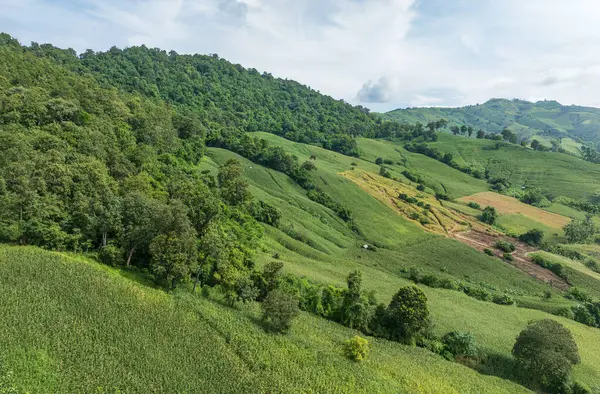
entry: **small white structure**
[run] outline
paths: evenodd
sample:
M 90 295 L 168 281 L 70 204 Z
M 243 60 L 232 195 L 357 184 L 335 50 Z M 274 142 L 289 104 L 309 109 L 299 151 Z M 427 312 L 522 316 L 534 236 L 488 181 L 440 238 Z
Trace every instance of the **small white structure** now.
M 368 249 L 369 248 L 368 244 L 364 244 L 363 247 L 364 249 Z

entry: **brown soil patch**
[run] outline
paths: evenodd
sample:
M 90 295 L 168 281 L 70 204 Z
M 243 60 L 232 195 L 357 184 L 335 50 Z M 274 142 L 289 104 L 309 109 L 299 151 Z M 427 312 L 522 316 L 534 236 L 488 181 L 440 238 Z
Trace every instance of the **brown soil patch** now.
M 478 250 L 482 251 L 487 248 L 493 251 L 498 257 L 502 258 L 503 253 L 495 248 L 496 241 L 503 240 L 512 243 L 517 248 L 512 254 L 515 260 L 509 263 L 535 278 L 550 284 L 553 286 L 562 290 L 568 290 L 569 286 L 565 281 L 550 271 L 539 266 L 532 261 L 527 255 L 538 250 L 530 246 L 515 239 L 495 233 L 491 233 L 474 230 L 465 232 L 452 234 L 452 237 Z
M 503 195 L 493 192 L 483 192 L 460 198 L 459 201 L 468 202 L 475 202 L 483 207 L 488 206 L 494 206 L 498 212 L 502 214 L 521 214 L 551 227 L 557 228 L 561 228 L 570 222 L 570 218 L 543 210 L 521 202 L 515 198 Z

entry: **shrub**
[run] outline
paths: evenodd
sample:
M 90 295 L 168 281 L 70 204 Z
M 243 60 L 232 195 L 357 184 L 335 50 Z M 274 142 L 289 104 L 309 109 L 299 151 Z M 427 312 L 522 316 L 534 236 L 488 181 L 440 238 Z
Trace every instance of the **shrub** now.
M 575 300 L 582 302 L 591 302 L 592 300 L 591 296 L 590 296 L 584 291 L 576 287 L 571 287 L 565 296 L 567 298 Z
M 577 305 L 572 307 L 573 315 L 573 320 L 578 322 L 592 327 L 596 326 L 596 321 L 594 317 L 590 312 L 586 306 L 582 305 Z
M 475 340 L 472 334 L 467 332 L 454 331 L 446 334 L 442 337 L 442 342 L 444 345 L 446 350 L 451 353 L 455 357 L 474 357 L 477 353 L 477 349 L 476 345 Z
M 120 265 L 124 262 L 123 257 L 123 253 L 121 249 L 116 246 L 112 244 L 108 244 L 100 249 L 98 256 L 100 261 L 105 264 L 111 266 L 115 266 Z
M 514 251 L 515 251 L 515 246 L 511 243 L 506 241 L 500 240 L 496 242 L 495 247 L 500 250 L 506 253 L 510 253 Z
M 486 289 L 482 288 L 466 286 L 463 290 L 465 294 L 469 296 L 482 301 L 486 301 L 488 302 L 492 300 L 492 296 L 490 292 Z
M 429 328 L 430 322 L 430 315 L 427 303 L 427 298 L 420 288 L 413 286 L 407 286 L 400 289 L 393 297 L 387 309 L 387 329 L 391 339 L 402 341 L 406 343 L 414 343 L 415 339 Z
M 383 163 L 389 165 L 393 165 L 395 164 L 393 160 L 389 159 L 385 159 L 384 158 Z
M 590 258 L 584 262 L 585 266 L 595 272 L 600 273 L 600 265 L 594 260 Z
M 436 192 L 435 196 L 437 200 L 449 200 L 449 196 L 446 193 Z
M 481 209 L 481 206 L 477 203 L 472 201 L 472 202 L 467 203 L 468 207 L 475 209 Z
M 390 178 L 391 176 L 390 172 L 383 166 L 381 166 L 379 171 L 379 175 L 380 175 L 386 178 Z
M 540 387 L 551 392 L 562 392 L 568 384 L 573 364 L 578 364 L 580 360 L 577 346 L 571 335 L 570 331 L 556 321 L 549 319 L 544 319 L 530 324 L 520 333 L 513 348 L 512 353 L 516 360 L 519 371 L 529 384 L 534 388 Z
M 419 191 L 425 191 L 425 186 L 422 184 L 420 184 L 415 188 Z
M 519 238 L 521 241 L 533 246 L 538 245 L 542 242 L 544 235 L 543 231 L 536 229 L 532 229 L 521 235 L 520 234 Z
M 506 253 L 503 254 L 503 258 L 508 261 L 514 261 L 514 256 L 512 254 L 504 252 Z
M 265 324 L 273 331 L 282 333 L 286 332 L 290 329 L 292 320 L 299 314 L 298 300 L 295 296 L 277 289 L 268 294 L 261 306 L 263 313 L 262 319 Z
M 492 301 L 497 304 L 502 305 L 514 305 L 515 303 L 514 299 L 510 296 L 506 294 L 499 294 L 501 295 L 496 295 L 494 296 Z
M 494 224 L 498 216 L 497 212 L 495 208 L 491 206 L 487 206 L 483 211 L 480 217 L 480 220 L 485 223 L 492 225 Z
M 375 160 L 375 164 L 380 165 L 382 165 L 384 163 L 383 158 L 379 157 Z
M 483 249 L 484 253 L 490 256 L 495 256 L 495 254 L 491 249 L 487 248 Z
M 357 335 L 351 339 L 345 341 L 344 346 L 344 353 L 346 357 L 354 361 L 359 362 L 367 358 L 370 348 L 368 340 Z

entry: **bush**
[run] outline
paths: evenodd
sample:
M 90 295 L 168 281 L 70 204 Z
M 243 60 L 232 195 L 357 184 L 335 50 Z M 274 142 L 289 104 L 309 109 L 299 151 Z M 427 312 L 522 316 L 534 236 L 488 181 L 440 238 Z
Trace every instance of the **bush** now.
M 122 250 L 116 246 L 112 244 L 108 244 L 100 249 L 98 256 L 100 261 L 104 264 L 111 266 L 115 266 L 120 265 L 124 262 Z
M 573 315 L 573 320 L 578 322 L 592 327 L 596 326 L 596 321 L 594 317 L 587 308 L 583 305 L 577 305 L 572 307 Z
M 375 164 L 380 165 L 382 165 L 384 162 L 383 158 L 379 157 L 375 160 Z
M 585 383 L 579 382 L 574 382 L 571 387 L 571 393 L 574 394 L 593 394 L 593 393 L 589 386 L 588 387 Z
M 510 296 L 506 294 L 499 294 L 501 295 L 496 295 L 494 296 L 492 301 L 497 304 L 502 305 L 514 305 L 515 303 L 514 299 Z
M 357 335 L 351 339 L 345 341 L 344 346 L 344 353 L 346 357 L 354 361 L 359 362 L 367 358 L 370 348 L 368 340 Z
M 521 241 L 533 246 L 540 245 L 543 239 L 544 235 L 543 231 L 536 229 L 532 229 L 521 235 L 520 234 L 519 238 Z
M 490 292 L 486 289 L 482 288 L 466 286 L 463 290 L 465 294 L 476 299 L 487 302 L 492 301 L 492 296 Z
M 491 249 L 487 248 L 483 249 L 484 253 L 490 256 L 495 256 L 495 254 Z
M 582 302 L 592 302 L 592 298 L 584 291 L 576 287 L 571 287 L 565 296 L 567 298 Z
M 393 160 L 388 159 L 384 159 L 383 162 L 384 164 L 389 165 L 393 165 L 395 164 Z
M 500 250 L 506 253 L 510 253 L 516 250 L 515 246 L 511 243 L 506 241 L 500 240 L 496 242 L 495 247 Z
M 585 266 L 595 272 L 600 273 L 600 265 L 594 260 L 590 258 L 584 262 Z
M 467 204 L 468 207 L 475 209 L 481 209 L 481 206 L 477 203 L 472 201 Z
M 263 313 L 262 318 L 267 327 L 276 332 L 283 333 L 287 332 L 290 329 L 292 320 L 299 314 L 298 300 L 295 296 L 277 289 L 268 294 L 261 306 Z
M 497 219 L 498 215 L 496 210 L 495 208 L 491 206 L 487 206 L 483 211 L 480 217 L 481 221 L 490 225 L 493 225 Z
M 477 350 L 475 340 L 472 334 L 467 332 L 454 331 L 446 334 L 442 337 L 442 342 L 444 345 L 446 350 L 450 353 L 455 357 L 473 357 L 477 355 Z
M 528 325 L 518 336 L 512 352 L 516 360 L 519 371 L 533 389 L 540 387 L 551 392 L 562 392 L 568 384 L 573 364 L 578 364 L 580 360 L 577 346 L 571 335 L 570 331 L 556 321 L 549 319 L 544 319 Z
M 425 191 L 425 186 L 422 184 L 420 184 L 415 188 L 419 191 Z
M 504 252 L 506 253 L 503 254 L 503 258 L 508 261 L 514 261 L 514 256 L 512 254 Z

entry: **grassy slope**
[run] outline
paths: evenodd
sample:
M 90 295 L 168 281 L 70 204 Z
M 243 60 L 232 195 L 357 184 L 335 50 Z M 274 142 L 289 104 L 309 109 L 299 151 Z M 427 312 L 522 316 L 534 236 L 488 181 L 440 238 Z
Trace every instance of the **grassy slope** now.
M 472 165 L 489 166 L 492 176 L 510 176 L 510 180 L 514 186 L 518 187 L 524 184 L 539 188 L 556 196 L 563 195 L 575 198 L 580 198 L 591 194 L 600 188 L 600 165 L 588 162 L 568 155 L 549 152 L 540 152 L 510 144 L 505 145 L 498 150 L 494 149 L 496 142 L 492 141 L 453 136 L 448 134 L 440 134 L 439 141 L 431 144 L 445 153 L 450 151 L 454 156 L 454 160 L 461 165 Z
M 351 270 L 358 269 L 363 271 L 365 286 L 370 290 L 376 290 L 380 300 L 387 302 L 398 288 L 409 283 L 399 275 L 401 267 L 419 266 L 432 272 L 443 273 L 463 279 L 467 277 L 474 282 L 485 282 L 499 289 L 515 289 L 529 295 L 534 302 L 541 303 L 534 295 L 543 292 L 547 287 L 498 259 L 490 258 L 455 241 L 425 233 L 361 190 L 353 184 L 341 179 L 337 172 L 349 170 L 352 162 L 357 163 L 359 168 L 377 171 L 379 167 L 368 162 L 285 140 L 275 136 L 265 135 L 273 144 L 282 146 L 289 152 L 297 154 L 301 160 L 307 159 L 312 152 L 317 155 L 315 179 L 321 179 L 321 186 L 333 196 L 344 200 L 355 213 L 359 227 L 363 230 L 369 239 L 385 239 L 389 241 L 390 236 L 383 238 L 391 228 L 398 233 L 398 237 L 376 252 L 368 252 L 361 249 L 362 241 L 349 235 L 349 247 L 328 255 L 317 251 L 305 244 L 289 237 L 279 229 L 267 228 L 263 249 L 257 257 L 260 262 L 270 261 L 272 254 L 276 252 L 285 263 L 285 269 L 318 281 L 344 285 L 346 276 Z M 581 348 L 583 364 L 576 367 L 576 376 L 593 386 L 600 387 L 600 331 L 560 317 L 555 317 L 543 312 L 528 309 L 500 306 L 475 300 L 460 293 L 452 291 L 424 288 L 429 298 L 437 332 L 441 334 L 454 329 L 472 331 L 481 346 L 505 355 L 509 354 L 517 334 L 531 320 L 551 317 L 558 320 L 572 330 Z M 229 152 L 211 149 L 214 161 L 221 162 L 234 155 Z M 270 194 L 271 184 L 250 180 L 251 184 L 265 193 Z M 548 308 L 570 304 L 556 295 L 549 303 Z M 278 205 L 284 216 L 283 221 L 287 222 L 288 204 Z M 260 167 L 248 163 L 255 170 Z M 303 195 L 293 198 L 306 199 Z
M 526 392 L 523 388 L 507 381 L 482 375 L 458 364 L 449 362 L 424 350 L 373 339 L 371 357 L 360 365 L 346 360 L 341 353 L 341 342 L 355 334 L 352 330 L 306 314 L 300 316 L 289 335 L 279 336 L 265 333 L 256 323 L 259 315 L 256 305 L 243 305 L 233 309 L 226 307 L 215 297 L 195 297 L 185 290 L 171 295 L 123 277 L 115 270 L 90 262 L 33 248 L 0 247 L 0 345 L 2 361 L 14 372 L 14 384 L 20 389 L 32 392 L 92 392 L 103 386 L 105 392 L 183 392 L 241 393 L 246 392 L 382 392 L 463 393 L 494 392 L 503 393 Z

